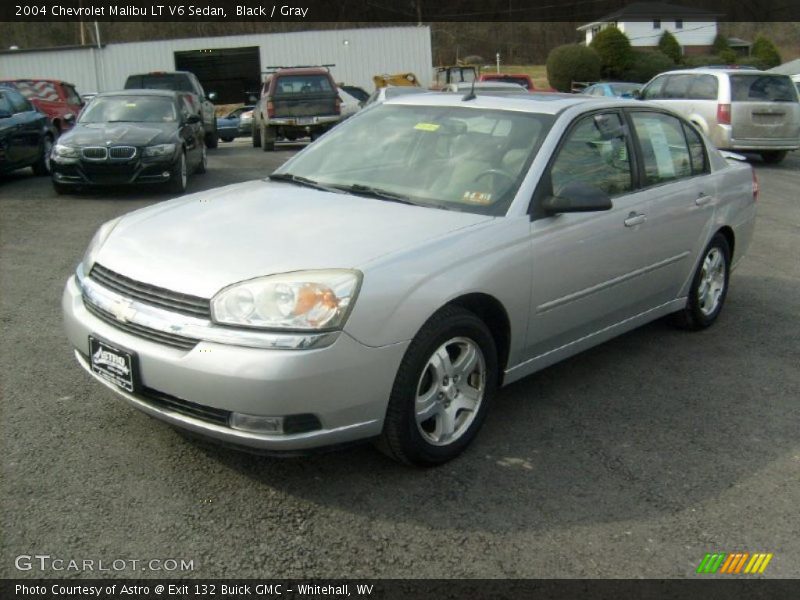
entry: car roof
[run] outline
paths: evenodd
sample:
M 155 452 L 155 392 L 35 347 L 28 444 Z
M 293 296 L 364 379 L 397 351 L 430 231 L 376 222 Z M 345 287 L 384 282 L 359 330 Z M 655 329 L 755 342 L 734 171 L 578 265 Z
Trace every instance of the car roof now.
M 99 93 L 95 97 L 132 96 L 158 96 L 174 98 L 181 94 L 189 94 L 189 92 L 178 92 L 170 90 L 142 89 L 137 89 L 133 88 L 131 89 Z
M 576 94 L 542 93 L 520 94 L 501 96 L 483 95 L 478 92 L 473 100 L 464 101 L 463 96 L 453 93 L 431 92 L 422 94 L 401 95 L 386 101 L 386 104 L 429 106 L 442 106 L 465 107 L 483 109 L 506 110 L 554 115 L 574 106 L 585 104 L 595 107 L 621 107 L 630 106 L 630 102 L 613 99 L 604 100 Z M 655 106 L 642 102 L 643 106 Z
M 722 74 L 751 75 L 759 74 L 770 75 L 776 75 L 776 74 L 761 70 L 753 69 L 729 68 L 720 68 L 698 67 L 699 68 L 672 70 L 660 74 L 658 75 L 673 74 L 689 74 L 693 75 L 700 74 L 711 74 L 709 75 Z

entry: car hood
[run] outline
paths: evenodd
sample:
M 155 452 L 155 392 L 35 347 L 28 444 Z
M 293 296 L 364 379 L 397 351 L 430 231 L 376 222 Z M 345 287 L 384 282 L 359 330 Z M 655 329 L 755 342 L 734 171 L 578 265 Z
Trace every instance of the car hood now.
M 139 146 L 161 143 L 166 143 L 172 141 L 177 131 L 177 123 L 88 123 L 86 124 L 78 124 L 67 134 L 59 138 L 59 143 L 78 146 L 115 144 L 113 145 L 125 144 Z
M 98 263 L 129 278 L 179 292 L 209 298 L 225 286 L 260 276 L 308 269 L 357 268 L 378 257 L 406 249 L 457 230 L 492 220 L 489 216 L 413 206 L 344 194 L 320 191 L 280 182 L 254 181 L 207 191 L 140 210 L 123 217 L 95 257 Z

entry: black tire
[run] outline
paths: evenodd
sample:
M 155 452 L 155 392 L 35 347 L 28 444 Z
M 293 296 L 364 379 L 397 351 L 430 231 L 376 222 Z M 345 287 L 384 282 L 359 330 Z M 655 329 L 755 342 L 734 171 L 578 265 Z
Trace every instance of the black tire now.
M 71 192 L 71 188 L 62 184 L 53 181 L 52 183 L 54 191 L 59 196 L 68 194 Z
M 426 322 L 408 347 L 397 373 L 391 393 L 382 434 L 377 443 L 378 448 L 392 458 L 403 463 L 425 466 L 433 466 L 449 461 L 461 453 L 473 439 L 482 425 L 497 386 L 498 376 L 497 352 L 493 338 L 486 325 L 473 313 L 457 306 L 448 306 L 437 312 Z M 467 411 L 463 418 L 461 431 L 454 441 L 438 444 L 433 443 L 425 438 L 422 431 L 431 420 L 417 424 L 416 403 L 420 386 L 428 384 L 428 391 L 439 390 L 435 382 L 424 383 L 429 372 L 428 364 L 438 349 L 455 340 L 466 340 L 479 348 L 484 361 L 483 394 L 476 411 Z M 435 402 L 441 411 L 456 399 L 440 391 Z M 451 387 L 455 387 L 456 377 L 450 381 Z M 454 421 L 462 418 L 460 411 Z M 430 418 L 438 418 L 438 413 Z M 474 371 L 468 378 L 475 376 Z
M 762 158 L 763 162 L 767 164 L 778 164 L 786 158 L 788 151 L 764 151 L 760 153 Z
M 731 251 L 726 239 L 722 234 L 716 233 L 703 253 L 692 280 L 685 308 L 671 315 L 673 323 L 680 328 L 693 331 L 701 330 L 710 326 L 715 322 L 722 310 L 726 298 L 729 285 Z M 707 261 L 717 252 L 724 262 L 721 267 L 720 274 L 723 278 L 713 309 L 706 305 L 708 301 L 703 292 L 709 284 L 705 280 L 708 267 Z M 717 290 L 719 284 L 711 288 Z
M 230 137 L 221 137 L 220 140 L 226 143 L 232 142 L 234 138 Z
M 37 162 L 32 165 L 33 172 L 37 176 L 45 176 L 50 175 L 51 170 L 50 165 L 50 155 L 53 144 L 53 138 L 49 135 L 45 135 L 42 142 L 42 152 Z
M 216 149 L 218 146 L 219 137 L 215 129 L 212 133 L 207 133 L 204 138 L 205 144 L 208 149 Z
M 261 138 L 261 131 L 260 126 L 256 126 L 254 122 L 252 130 L 252 143 L 254 148 L 260 148 L 262 143 Z
M 200 174 L 205 174 L 207 171 L 207 153 L 204 145 L 201 149 L 201 158 L 195 170 L 195 173 Z
M 170 192 L 177 194 L 184 194 L 187 188 L 188 178 L 188 166 L 186 163 L 186 152 L 183 150 L 180 158 L 173 171 L 172 176 L 167 185 Z
M 277 136 L 277 132 L 275 128 L 263 125 L 262 124 L 261 128 L 262 150 L 266 152 L 274 151 Z

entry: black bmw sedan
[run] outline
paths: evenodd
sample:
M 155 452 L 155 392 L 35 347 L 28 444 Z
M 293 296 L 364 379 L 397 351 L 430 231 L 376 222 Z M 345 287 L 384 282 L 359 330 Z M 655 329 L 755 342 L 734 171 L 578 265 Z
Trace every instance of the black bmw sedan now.
M 55 191 L 61 195 L 74 188 L 99 185 L 164 184 L 174 193 L 183 193 L 187 186 L 188 174 L 192 172 L 205 173 L 207 160 L 202 122 L 192 109 L 187 96 L 179 92 L 155 90 L 126 90 L 99 94 L 84 108 L 74 128 L 59 138 L 52 151 L 51 167 Z
M 50 155 L 55 133 L 46 115 L 37 111 L 28 100 L 15 90 L 0 86 L 0 174 L 31 166 L 36 175 L 48 175 L 50 171 Z

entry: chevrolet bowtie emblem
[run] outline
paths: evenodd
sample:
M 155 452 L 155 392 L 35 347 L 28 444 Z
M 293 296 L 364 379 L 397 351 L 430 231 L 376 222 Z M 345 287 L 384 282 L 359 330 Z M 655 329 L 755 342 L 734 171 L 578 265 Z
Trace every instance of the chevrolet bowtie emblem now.
M 110 310 L 117 320 L 124 323 L 130 321 L 137 313 L 136 309 L 132 308 L 132 301 L 128 300 L 118 300 L 111 306 Z

